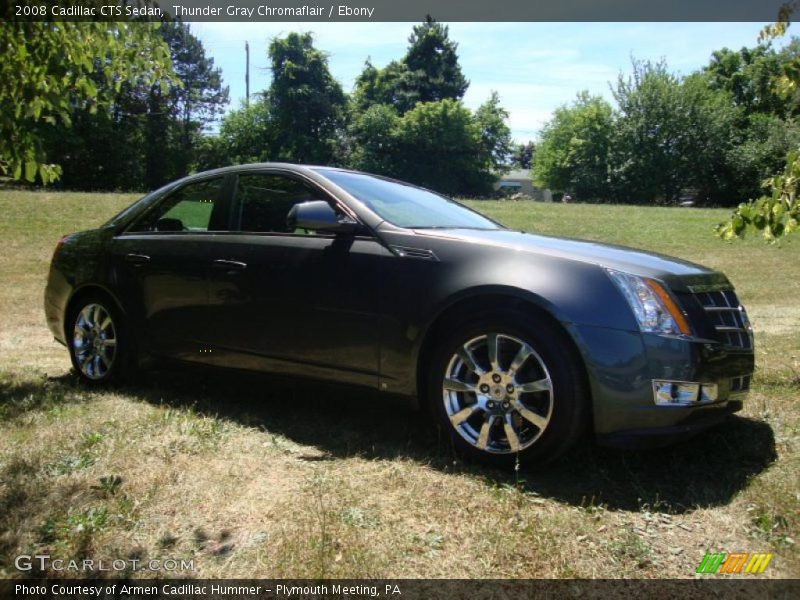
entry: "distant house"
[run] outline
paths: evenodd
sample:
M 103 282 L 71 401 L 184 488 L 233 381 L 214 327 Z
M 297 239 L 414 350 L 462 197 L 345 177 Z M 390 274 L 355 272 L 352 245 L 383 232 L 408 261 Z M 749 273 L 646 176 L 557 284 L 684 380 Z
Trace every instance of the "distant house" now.
M 552 202 L 552 192 L 547 189 L 541 189 L 534 186 L 529 170 L 518 169 L 510 171 L 502 176 L 494 185 L 494 189 L 510 195 L 520 193 L 540 201 Z

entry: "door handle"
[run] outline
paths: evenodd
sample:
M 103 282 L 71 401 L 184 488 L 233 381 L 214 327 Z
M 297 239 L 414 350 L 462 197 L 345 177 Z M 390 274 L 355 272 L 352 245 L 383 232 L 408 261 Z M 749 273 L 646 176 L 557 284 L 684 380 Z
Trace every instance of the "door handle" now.
M 125 255 L 125 259 L 127 262 L 135 264 L 144 264 L 150 262 L 150 257 L 146 255 L 140 254 L 130 253 Z
M 213 261 L 213 267 L 215 268 L 233 270 L 243 270 L 247 268 L 247 263 L 246 263 L 240 261 L 224 259 L 217 259 Z

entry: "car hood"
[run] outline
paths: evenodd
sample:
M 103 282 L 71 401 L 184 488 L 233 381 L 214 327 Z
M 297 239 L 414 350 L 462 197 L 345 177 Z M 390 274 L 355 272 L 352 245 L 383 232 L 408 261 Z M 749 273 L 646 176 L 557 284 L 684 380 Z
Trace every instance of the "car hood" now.
M 597 265 L 626 272 L 673 282 L 680 280 L 684 285 L 716 283 L 727 284 L 727 279 L 720 273 L 701 265 L 677 258 L 627 247 L 583 240 L 533 234 L 510 230 L 431 229 L 416 229 L 415 234 L 422 236 L 506 248 L 513 250 L 568 259 Z

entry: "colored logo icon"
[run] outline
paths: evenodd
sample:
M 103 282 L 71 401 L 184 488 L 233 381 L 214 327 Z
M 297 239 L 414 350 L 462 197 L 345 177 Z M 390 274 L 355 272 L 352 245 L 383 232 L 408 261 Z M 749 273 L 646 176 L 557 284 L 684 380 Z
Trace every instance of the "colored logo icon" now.
M 759 574 L 764 572 L 773 556 L 771 553 L 706 553 L 696 570 L 696 573 L 703 574 Z

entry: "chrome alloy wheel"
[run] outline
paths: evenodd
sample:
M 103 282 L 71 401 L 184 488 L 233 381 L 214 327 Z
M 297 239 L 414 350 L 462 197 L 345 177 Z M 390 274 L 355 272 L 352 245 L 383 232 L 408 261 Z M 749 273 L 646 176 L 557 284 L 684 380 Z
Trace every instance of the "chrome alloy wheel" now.
M 103 379 L 109 371 L 114 361 L 117 342 L 115 326 L 109 313 L 101 304 L 91 303 L 82 309 L 75 320 L 72 343 L 72 349 L 76 363 L 84 375 L 90 379 L 95 380 Z
M 532 445 L 546 429 L 551 417 L 553 405 L 553 387 L 550 375 L 543 360 L 525 341 L 511 335 L 490 333 L 468 340 L 451 358 L 446 369 L 443 384 L 443 400 L 446 413 L 452 425 L 462 438 L 479 450 L 496 454 L 508 454 L 522 451 Z

